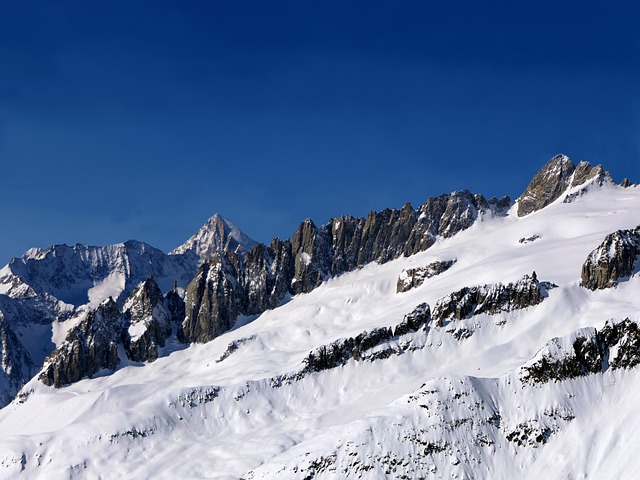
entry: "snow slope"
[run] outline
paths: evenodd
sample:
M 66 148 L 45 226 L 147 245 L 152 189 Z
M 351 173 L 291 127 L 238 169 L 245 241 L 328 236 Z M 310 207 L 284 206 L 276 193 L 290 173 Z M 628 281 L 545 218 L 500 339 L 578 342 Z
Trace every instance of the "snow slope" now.
M 256 318 L 239 320 L 237 328 L 206 344 L 181 349 L 171 343 L 154 364 L 131 364 L 110 375 L 87 379 L 57 390 L 32 379 L 14 402 L 0 411 L 0 478 L 310 478 L 548 478 L 631 478 L 639 463 L 632 451 L 640 438 L 640 419 L 634 414 L 640 376 L 637 370 L 615 370 L 537 386 L 522 383 L 522 369 L 551 338 L 570 336 L 583 327 L 602 327 L 608 318 L 640 320 L 639 278 L 633 277 L 616 288 L 592 292 L 579 286 L 582 263 L 610 232 L 640 224 L 640 188 L 621 188 L 608 183 L 562 204 L 562 198 L 542 210 L 519 219 L 515 213 L 483 221 L 419 254 L 380 265 L 374 264 L 325 282 L 322 286 Z M 318 372 L 305 372 L 305 358 L 318 347 L 377 328 L 397 325 L 423 301 L 433 306 L 437 300 L 465 286 L 512 282 L 535 271 L 539 280 L 557 284 L 539 305 L 498 315 L 479 315 L 438 328 L 433 325 L 392 339 L 372 350 L 381 354 Z M 396 294 L 396 281 L 403 270 L 454 258 L 458 260 L 450 269 L 407 292 Z

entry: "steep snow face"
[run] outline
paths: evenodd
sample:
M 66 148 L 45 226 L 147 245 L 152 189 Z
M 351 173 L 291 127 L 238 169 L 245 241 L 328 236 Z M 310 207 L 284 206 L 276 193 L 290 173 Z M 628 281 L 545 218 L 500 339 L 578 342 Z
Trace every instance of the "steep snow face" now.
M 134 241 L 128 241 L 124 243 L 103 247 L 87 246 L 78 244 L 74 246 L 58 245 L 45 249 L 30 249 L 23 257 L 14 259 L 0 273 L 0 292 L 15 298 L 43 294 L 49 294 L 66 303 L 77 306 L 89 303 L 95 307 L 109 297 L 122 300 L 142 281 L 149 275 L 153 275 L 163 290 L 168 291 L 176 280 L 183 289 L 195 274 L 197 267 L 197 260 L 180 255 L 166 255 L 161 251 L 145 243 Z
M 244 233 L 228 219 L 216 213 L 191 237 L 183 244 L 170 252 L 170 255 L 182 255 L 191 253 L 196 255 L 201 261 L 205 261 L 213 257 L 216 252 L 225 251 L 232 251 L 238 253 L 247 252 L 259 244 Z
M 101 476 L 136 478 L 403 478 L 559 478 L 623 477 L 640 466 L 632 450 L 637 443 L 640 420 L 636 413 L 640 379 L 639 367 L 605 368 L 581 376 L 540 383 L 523 381 L 524 371 L 545 355 L 566 359 L 577 337 L 592 338 L 610 318 L 638 323 L 640 277 L 623 278 L 615 288 L 593 291 L 580 286 L 581 268 L 588 255 L 614 230 L 634 228 L 640 217 L 640 188 L 623 189 L 607 183 L 564 204 L 562 196 L 534 215 L 518 217 L 514 207 L 508 216 L 483 219 L 451 238 L 440 239 L 427 251 L 381 264 L 373 264 L 327 281 L 319 287 L 253 319 L 240 319 L 238 327 L 208 343 L 178 350 L 169 342 L 152 365 L 129 365 L 115 372 L 56 390 L 32 379 L 14 402 L 0 411 L 0 478 L 88 478 Z M 431 321 L 400 329 L 408 314 L 424 303 L 431 304 L 467 287 L 514 283 L 535 270 L 538 281 L 556 284 L 539 303 L 519 309 L 497 310 L 452 318 L 440 327 Z M 319 369 L 308 369 L 310 354 L 328 351 L 322 347 L 359 338 L 361 352 Z M 405 292 L 397 293 L 397 280 L 403 271 L 455 258 L 456 264 Z M 636 342 L 634 335 L 621 334 L 608 350 L 609 359 Z

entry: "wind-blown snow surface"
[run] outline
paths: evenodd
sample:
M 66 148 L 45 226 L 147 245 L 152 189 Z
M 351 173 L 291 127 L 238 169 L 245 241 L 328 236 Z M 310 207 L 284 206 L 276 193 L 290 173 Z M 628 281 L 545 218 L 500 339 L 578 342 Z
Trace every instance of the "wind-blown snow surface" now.
M 86 380 L 57 390 L 32 379 L 18 399 L 0 412 L 0 478 L 304 478 L 312 472 L 319 478 L 632 478 L 640 463 L 633 450 L 640 439 L 640 416 L 636 416 L 640 370 L 619 370 L 540 385 L 522 383 L 521 370 L 551 338 L 568 336 L 581 327 L 601 327 L 608 318 L 640 320 L 640 279 L 634 277 L 613 289 L 590 292 L 579 285 L 581 265 L 608 233 L 640 224 L 640 188 L 624 189 L 607 184 L 565 204 L 561 199 L 540 211 L 519 219 L 513 211 L 505 217 L 483 221 L 415 256 L 365 268 L 330 280 L 309 294 L 302 295 L 209 343 L 172 352 L 147 365 L 130 365 L 111 375 Z M 314 373 L 304 373 L 304 359 L 319 346 L 378 327 L 396 325 L 421 302 L 430 303 L 465 286 L 514 281 L 535 270 L 539 280 L 558 284 L 540 305 L 499 315 L 480 315 L 439 328 L 422 329 L 390 341 L 399 353 L 374 360 L 349 361 L 343 366 Z M 454 267 L 405 293 L 395 294 L 398 275 L 404 270 L 455 257 Z M 451 329 L 469 329 L 471 337 L 456 339 Z M 541 238 L 528 242 L 518 241 L 536 235 Z

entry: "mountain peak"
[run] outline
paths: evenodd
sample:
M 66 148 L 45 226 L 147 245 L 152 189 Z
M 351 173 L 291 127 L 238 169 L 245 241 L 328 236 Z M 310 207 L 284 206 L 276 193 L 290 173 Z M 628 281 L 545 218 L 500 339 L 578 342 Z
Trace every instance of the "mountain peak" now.
M 518 205 L 517 215 L 521 217 L 542 209 L 556 200 L 567 190 L 585 184 L 592 179 L 600 185 L 606 182 L 612 182 L 610 174 L 599 165 L 592 167 L 589 162 L 582 161 L 576 166 L 569 157 L 563 154 L 558 154 L 553 157 L 538 171 L 517 201 Z
M 236 252 L 248 251 L 258 244 L 258 243 L 243 232 L 227 218 L 217 213 L 206 221 L 204 225 L 191 237 L 183 244 L 169 253 L 172 254 L 184 254 L 189 252 L 193 252 L 203 261 L 212 257 L 216 252 L 223 251 L 232 251 Z

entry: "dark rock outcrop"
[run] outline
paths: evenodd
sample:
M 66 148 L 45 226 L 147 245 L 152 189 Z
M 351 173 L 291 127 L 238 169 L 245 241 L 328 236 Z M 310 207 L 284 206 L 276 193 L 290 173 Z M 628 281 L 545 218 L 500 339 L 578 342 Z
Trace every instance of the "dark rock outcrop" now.
M 128 359 L 135 361 L 155 361 L 158 357 L 158 348 L 164 346 L 172 331 L 170 316 L 164 305 L 164 298 L 160 289 L 151 276 L 140 284 L 126 301 L 123 307 L 122 320 L 127 327 L 122 334 L 122 340 Z
M 187 288 L 185 295 L 185 318 L 178 333 L 178 338 L 184 342 L 207 342 L 231 328 L 241 311 L 242 303 L 242 287 L 239 283 L 241 258 L 236 254 L 231 252 L 215 253 L 211 260 L 202 264 L 196 276 Z
M 474 315 L 485 314 L 496 314 L 524 308 L 539 304 L 545 298 L 547 289 L 552 285 L 538 282 L 535 271 L 532 276 L 526 275 L 516 282 L 505 285 L 500 283 L 480 286 L 466 287 L 438 300 L 434 306 L 432 314 L 435 326 L 443 326 L 446 322 L 465 319 Z
M 629 369 L 637 366 L 640 362 L 640 331 L 638 324 L 627 318 L 623 322 L 615 323 L 608 321 L 601 330 L 591 329 L 576 337 L 569 350 L 562 348 L 558 339 L 553 340 L 547 348 L 552 353 L 544 353 L 539 359 L 529 366 L 523 368 L 522 382 L 527 383 L 539 384 L 584 376 L 595 373 L 603 372 L 609 369 L 615 370 L 620 368 Z
M 620 230 L 608 235 L 600 245 L 590 253 L 582 267 L 582 285 L 586 288 L 593 290 L 608 288 L 616 286 L 621 278 L 630 277 L 635 271 L 638 258 L 640 254 L 640 225 L 634 229 L 628 230 Z
M 115 370 L 119 364 L 118 347 L 123 329 L 123 325 L 119 308 L 114 299 L 110 298 L 95 309 L 88 312 L 85 319 L 70 331 L 62 345 L 51 353 L 47 359 L 39 378 L 44 384 L 58 387 L 76 382 L 85 377 L 93 375 L 102 369 Z
M 406 315 L 403 319 L 393 330 L 393 336 L 399 336 L 418 331 L 423 325 L 427 325 L 431 320 L 431 314 L 429 305 L 426 303 L 422 303 L 416 307 L 413 311 Z
M 519 239 L 519 243 L 524 244 L 530 243 L 535 241 L 541 238 L 539 235 L 535 234 L 534 235 L 527 237 L 523 237 Z
M 594 179 L 597 185 L 602 185 L 606 182 L 612 182 L 610 174 L 600 165 L 592 167 L 590 163 L 586 161 L 582 161 L 576 166 L 571 183 L 571 188 L 576 187 Z
M 397 282 L 396 292 L 399 293 L 406 292 L 423 284 L 425 280 L 445 272 L 455 264 L 456 260 L 447 260 L 443 261 L 436 261 L 431 263 L 425 267 L 420 267 L 403 270 L 400 275 Z
M 334 368 L 343 365 L 350 360 L 373 360 L 390 356 L 393 352 L 389 350 L 384 350 L 376 353 L 371 350 L 382 345 L 399 336 L 418 331 L 421 328 L 429 323 L 431 319 L 429 306 L 424 303 L 419 305 L 410 313 L 403 318 L 402 322 L 394 327 L 383 327 L 363 332 L 356 336 L 337 340 L 327 345 L 323 345 L 310 352 L 304 361 L 303 373 L 317 372 Z
M 185 304 L 183 299 L 180 295 L 178 291 L 176 282 L 173 289 L 166 294 L 165 299 L 165 307 L 168 311 L 171 323 L 180 323 L 184 320 L 185 314 Z

